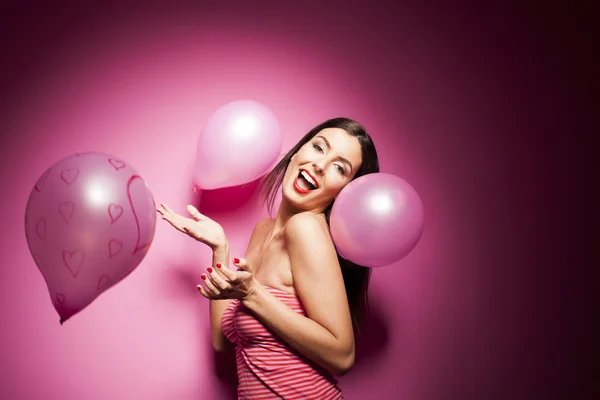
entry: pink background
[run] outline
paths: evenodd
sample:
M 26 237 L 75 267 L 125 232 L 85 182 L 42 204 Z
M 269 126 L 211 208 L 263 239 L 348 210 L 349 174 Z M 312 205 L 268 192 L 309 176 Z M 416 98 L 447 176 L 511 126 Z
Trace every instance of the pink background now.
M 371 292 L 372 312 L 353 370 L 339 381 L 346 399 L 531 399 L 563 394 L 575 399 L 581 395 L 580 332 L 571 330 L 581 313 L 575 305 L 577 266 L 576 240 L 564 241 L 557 232 L 573 232 L 569 224 L 584 212 L 571 205 L 577 190 L 569 169 L 577 163 L 574 135 L 559 103 L 584 81 L 584 71 L 564 76 L 577 55 L 562 27 L 562 10 L 490 7 L 467 10 L 450 6 L 395 9 L 385 5 L 366 7 L 344 3 L 338 5 L 213 2 L 192 6 L 108 6 L 103 9 L 22 5 L 4 10 L 2 22 L 1 185 L 4 210 L 0 234 L 0 309 L 2 336 L 0 343 L 0 397 L 8 399 L 157 399 L 234 398 L 234 368 L 214 360 L 210 343 L 207 301 L 194 289 L 210 259 L 208 250 L 160 221 L 150 251 L 137 270 L 60 327 L 43 279 L 28 251 L 23 224 L 26 201 L 39 175 L 56 161 L 75 152 L 96 151 L 117 155 L 131 164 L 145 178 L 157 202 L 164 201 L 180 212 L 190 202 L 224 225 L 231 245 L 231 257 L 243 255 L 254 222 L 267 214 L 254 197 L 256 185 L 195 194 L 190 190 L 197 138 L 204 122 L 219 106 L 237 99 L 253 99 L 269 106 L 281 120 L 286 151 L 311 127 L 332 116 L 349 116 L 365 124 L 377 144 L 382 171 L 398 175 L 413 185 L 425 203 L 425 231 L 416 249 L 404 261 L 373 271 Z

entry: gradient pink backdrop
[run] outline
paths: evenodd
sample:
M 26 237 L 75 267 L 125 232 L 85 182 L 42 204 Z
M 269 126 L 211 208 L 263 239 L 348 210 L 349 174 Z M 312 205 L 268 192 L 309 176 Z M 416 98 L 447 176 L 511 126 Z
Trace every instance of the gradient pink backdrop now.
M 141 173 L 156 197 L 180 211 L 190 202 L 224 225 L 231 245 L 231 256 L 243 255 L 254 222 L 267 214 L 255 197 L 256 182 L 245 187 L 194 194 L 190 189 L 196 142 L 203 123 L 216 108 L 236 99 L 252 99 L 268 105 L 281 120 L 285 151 L 315 124 L 333 116 L 350 116 L 367 126 L 378 148 L 382 172 L 394 173 L 412 184 L 425 203 L 426 227 L 418 247 L 403 262 L 373 271 L 371 293 L 372 312 L 353 370 L 339 381 L 346 399 L 529 399 L 564 393 L 577 396 L 579 386 L 568 386 L 579 374 L 577 334 L 568 332 L 560 318 L 572 321 L 579 315 L 571 308 L 574 289 L 552 268 L 565 253 L 552 231 L 574 216 L 563 213 L 568 196 L 559 187 L 569 176 L 564 166 L 575 160 L 567 123 L 558 116 L 559 99 L 569 88 L 560 63 L 569 52 L 554 20 L 561 12 L 547 8 L 542 16 L 531 10 L 489 6 L 471 10 L 447 6 L 395 9 L 387 5 L 339 5 L 215 2 L 190 6 L 109 6 L 103 9 L 23 5 L 5 10 L 3 23 L 2 126 L 1 186 L 4 210 L 0 236 L 1 399 L 225 399 L 234 396 L 235 369 L 214 359 L 210 344 L 207 302 L 194 287 L 210 259 L 208 250 L 160 221 L 152 247 L 136 271 L 62 326 L 50 302 L 45 283 L 27 249 L 23 225 L 25 203 L 36 180 L 49 165 L 70 154 L 86 151 L 106 152 L 123 158 Z

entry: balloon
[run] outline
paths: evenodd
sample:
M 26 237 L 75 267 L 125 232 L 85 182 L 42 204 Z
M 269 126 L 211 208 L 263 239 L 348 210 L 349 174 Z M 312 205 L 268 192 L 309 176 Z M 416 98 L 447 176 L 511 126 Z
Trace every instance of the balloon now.
M 199 189 L 214 189 L 235 186 L 250 182 L 265 174 L 274 163 L 281 152 L 282 140 L 281 130 L 278 120 L 268 107 L 256 102 L 248 100 L 242 100 L 229 103 L 219 108 L 208 120 L 200 136 L 197 146 L 197 155 L 194 171 L 194 182 Z
M 422 202 L 415 190 L 405 181 L 391 174 L 375 173 L 362 176 L 349 183 L 338 195 L 331 210 L 330 219 L 331 236 L 338 251 L 342 257 L 360 265 L 371 267 L 385 266 L 404 258 L 416 245 L 422 234 L 424 222 L 424 212 Z
M 144 258 L 154 237 L 156 222 L 156 208 L 151 192 L 140 175 L 124 161 L 114 156 L 98 153 L 82 153 L 69 156 L 55 163 L 43 173 L 31 191 L 27 205 L 25 219 L 25 232 L 30 251 L 47 284 L 52 303 L 61 318 L 61 324 L 91 303 L 95 298 L 130 274 Z

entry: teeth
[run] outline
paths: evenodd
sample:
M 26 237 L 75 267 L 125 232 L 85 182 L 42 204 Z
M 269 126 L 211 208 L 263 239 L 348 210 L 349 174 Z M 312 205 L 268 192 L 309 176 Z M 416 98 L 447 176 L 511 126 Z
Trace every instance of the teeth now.
M 316 188 L 317 186 L 316 182 L 310 177 L 310 175 L 304 171 L 301 171 L 301 175 L 312 185 Z

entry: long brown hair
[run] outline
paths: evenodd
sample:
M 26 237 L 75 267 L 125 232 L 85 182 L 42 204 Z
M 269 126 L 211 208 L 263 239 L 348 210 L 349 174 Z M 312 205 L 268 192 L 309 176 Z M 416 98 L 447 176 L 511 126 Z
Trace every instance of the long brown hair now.
M 264 178 L 261 183 L 259 189 L 271 215 L 277 194 L 282 184 L 284 176 L 291 159 L 299 150 L 302 146 L 308 142 L 322 130 L 328 128 L 341 128 L 351 135 L 357 138 L 360 144 L 362 153 L 362 162 L 361 166 L 353 178 L 354 179 L 367 174 L 380 172 L 377 154 L 373 141 L 363 126 L 352 119 L 340 117 L 326 120 L 309 131 L 279 162 Z M 372 269 L 354 263 L 342 257 L 336 250 L 344 281 L 353 324 L 355 332 L 360 333 L 359 325 L 364 319 L 369 310 L 368 295 L 368 288 Z M 334 200 L 324 211 L 328 226 L 330 223 L 330 215 Z

